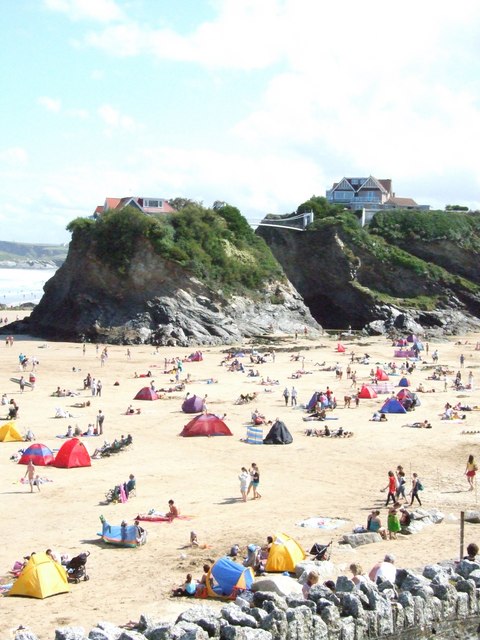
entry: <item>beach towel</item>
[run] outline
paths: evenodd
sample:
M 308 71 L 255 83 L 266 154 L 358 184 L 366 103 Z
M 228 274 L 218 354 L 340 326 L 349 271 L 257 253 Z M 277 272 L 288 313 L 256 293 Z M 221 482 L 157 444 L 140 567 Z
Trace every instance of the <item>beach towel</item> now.
M 141 514 L 137 515 L 135 519 L 140 521 L 153 522 L 172 522 L 175 520 L 191 520 L 194 516 L 186 515 L 180 515 L 175 518 L 170 518 L 164 513 L 153 511 L 146 514 Z
M 311 517 L 304 520 L 302 520 L 296 523 L 296 527 L 297 526 L 312 528 L 318 528 L 326 530 L 332 530 L 344 526 L 349 521 L 338 518 L 322 517 Z

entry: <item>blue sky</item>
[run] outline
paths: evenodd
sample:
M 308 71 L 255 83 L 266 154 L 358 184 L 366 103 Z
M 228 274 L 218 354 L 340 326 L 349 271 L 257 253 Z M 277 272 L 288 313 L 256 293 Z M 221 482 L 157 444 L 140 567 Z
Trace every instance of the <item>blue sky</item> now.
M 109 196 L 189 197 L 210 206 L 217 199 L 236 205 L 249 220 L 259 219 L 266 213 L 287 213 L 312 195 L 320 195 L 342 176 L 369 176 L 392 179 L 395 193 L 435 207 L 458 203 L 480 209 L 480 4 L 478 0 L 385 2 L 380 0 L 327 2 L 317 0 L 43 0 L 2 0 L 0 183 L 2 239 L 31 242 L 65 242 L 70 238 L 65 225 L 78 215 L 88 215 Z

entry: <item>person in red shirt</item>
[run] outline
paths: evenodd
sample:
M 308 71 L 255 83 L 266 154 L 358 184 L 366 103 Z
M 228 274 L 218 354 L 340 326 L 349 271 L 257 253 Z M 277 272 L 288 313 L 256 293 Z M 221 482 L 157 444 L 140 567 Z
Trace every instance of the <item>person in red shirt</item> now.
M 395 475 L 393 471 L 388 471 L 388 485 L 383 489 L 384 491 L 388 489 L 387 501 L 385 506 L 388 506 L 391 498 L 393 504 L 396 502 L 396 487 L 397 489 L 396 479 Z

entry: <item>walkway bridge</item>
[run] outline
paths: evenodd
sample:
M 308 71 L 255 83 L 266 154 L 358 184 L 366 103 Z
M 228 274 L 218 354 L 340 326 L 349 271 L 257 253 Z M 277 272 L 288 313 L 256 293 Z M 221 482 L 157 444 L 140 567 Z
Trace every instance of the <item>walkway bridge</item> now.
M 250 220 L 249 222 L 252 227 L 256 229 L 257 227 L 264 226 L 300 231 L 305 231 L 308 225 L 314 222 L 314 215 L 312 211 L 308 212 L 305 212 L 301 214 L 297 214 L 287 217 L 276 216 L 262 219 L 260 220 Z

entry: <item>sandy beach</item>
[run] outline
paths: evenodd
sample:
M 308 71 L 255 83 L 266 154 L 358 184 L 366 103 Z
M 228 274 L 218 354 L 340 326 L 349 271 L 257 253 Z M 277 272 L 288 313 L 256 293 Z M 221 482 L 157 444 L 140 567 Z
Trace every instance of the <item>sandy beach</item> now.
M 48 480 L 37 493 L 19 481 L 27 469 L 10 460 L 23 443 L 0 443 L 0 481 L 2 508 L 0 574 L 4 583 L 13 564 L 31 552 L 50 548 L 73 556 L 87 549 L 89 581 L 71 585 L 71 592 L 46 599 L 2 598 L 0 610 L 0 629 L 10 630 L 27 625 L 42 640 L 53 639 L 55 627 L 73 625 L 89 628 L 104 619 L 120 625 L 147 613 L 170 622 L 193 602 L 170 596 L 171 590 L 183 582 L 187 571 L 200 578 L 203 563 L 225 554 L 233 544 L 263 543 L 267 536 L 281 530 L 296 538 L 308 552 L 314 542 L 333 542 L 331 559 L 337 572 L 348 574 L 348 565 L 356 560 L 367 570 L 388 551 L 395 554 L 398 567 L 417 567 L 435 560 L 459 557 L 459 511 L 477 507 L 477 490 L 469 492 L 464 470 L 468 454 L 476 454 L 480 433 L 466 434 L 462 432 L 480 430 L 477 411 L 467 412 L 465 421 L 441 421 L 440 415 L 446 402 L 480 405 L 480 351 L 475 351 L 478 335 L 430 342 L 430 352 L 409 377 L 414 390 L 421 382 L 428 392 L 418 394 L 423 405 L 410 414 L 389 414 L 387 423 L 368 421 L 387 396 L 361 401 L 359 407 L 342 408 L 344 396 L 354 392 L 345 373 L 352 349 L 358 357 L 366 352 L 371 355 L 370 365 L 353 364 L 359 385 L 369 381 L 371 367 L 394 360 L 392 343 L 384 338 L 363 338 L 345 342 L 346 354 L 336 353 L 337 339 L 326 336 L 319 340 L 292 337 L 275 345 L 275 361 L 253 366 L 264 376 L 280 381 L 278 385 L 261 386 L 258 380 L 220 366 L 226 347 L 202 348 L 204 361 L 184 364 L 183 378 L 190 373 L 189 393 L 208 397 L 208 410 L 225 417 L 234 437 L 182 438 L 178 434 L 191 417 L 180 411 L 185 392 L 172 393 L 156 402 L 133 401 L 136 392 L 153 379 L 157 387 L 171 387 L 174 376 L 164 372 L 164 358 L 186 357 L 193 349 L 144 346 L 125 347 L 110 346 L 104 367 L 94 345 L 87 344 L 84 355 L 80 344 L 47 342 L 19 335 L 11 348 L 0 342 L 1 391 L 20 405 L 19 431 L 34 430 L 36 441 L 58 450 L 69 425 L 86 429 L 101 408 L 105 415 L 103 440 L 132 434 L 134 445 L 114 456 L 92 461 L 92 467 L 76 469 L 36 468 Z M 337 544 L 340 538 L 359 524 L 364 524 L 371 508 L 379 508 L 386 524 L 385 492 L 388 471 L 403 464 L 410 489 L 411 472 L 418 472 L 425 486 L 421 496 L 425 508 L 438 507 L 446 516 L 443 523 L 425 528 L 421 533 L 354 549 Z M 148 544 L 138 549 L 115 548 L 99 542 L 100 514 L 114 525 L 154 509 L 166 512 L 170 497 L 190 520 L 147 524 Z M 297 388 L 299 405 L 307 403 L 314 391 L 331 387 L 339 405 L 327 426 L 354 431 L 353 438 L 307 437 L 305 428 L 322 428 L 326 423 L 302 421 L 306 414 L 302 408 L 286 407 L 281 393 L 286 386 Z M 269 419 L 282 419 L 295 439 L 289 446 L 255 446 L 243 442 L 251 413 L 255 407 Z M 448 389 L 445 393 L 443 381 L 430 381 L 433 349 L 439 349 L 439 363 L 454 372 L 460 369 L 460 353 L 465 355 L 462 379 L 473 371 L 475 390 L 457 392 L 450 386 L 455 374 L 448 375 Z M 260 500 L 241 501 L 238 475 L 242 466 L 248 467 L 256 461 L 261 472 Z M 18 360 L 20 352 L 38 359 L 36 389 L 22 392 L 9 378 L 21 376 Z M 137 495 L 124 504 L 103 504 L 106 491 L 127 479 L 131 472 L 137 477 Z M 347 524 L 332 531 L 299 527 L 297 522 L 312 516 L 345 518 Z M 94 397 L 82 388 L 87 373 L 103 381 L 102 397 Z M 235 405 L 240 394 L 259 392 L 255 403 Z M 428 418 L 433 429 L 408 428 L 401 425 Z M 51 395 L 57 387 L 76 391 L 79 396 L 58 398 Z M 337 382 L 335 372 L 320 370 L 338 362 L 343 366 L 343 379 Z M 82 439 L 91 454 L 103 441 L 99 437 Z M 466 525 L 466 543 L 479 540 L 475 525 Z M 190 530 L 196 530 L 201 547 L 193 550 L 189 545 Z M 57 406 L 68 410 L 75 417 L 63 419 L 54 418 Z M 142 409 L 139 415 L 124 414 L 129 404 Z M 302 357 L 306 373 L 297 379 L 290 378 L 301 366 Z M 89 400 L 91 406 L 77 409 L 71 405 Z M 134 378 L 151 370 L 151 379 Z M 6 418 L 7 407 L 0 407 L 0 418 Z M 292 353 L 300 353 L 300 361 L 291 361 Z M 18 312 L 8 311 L 9 318 L 14 320 Z M 397 386 L 399 376 L 390 379 Z M 206 384 L 210 377 L 219 382 Z

